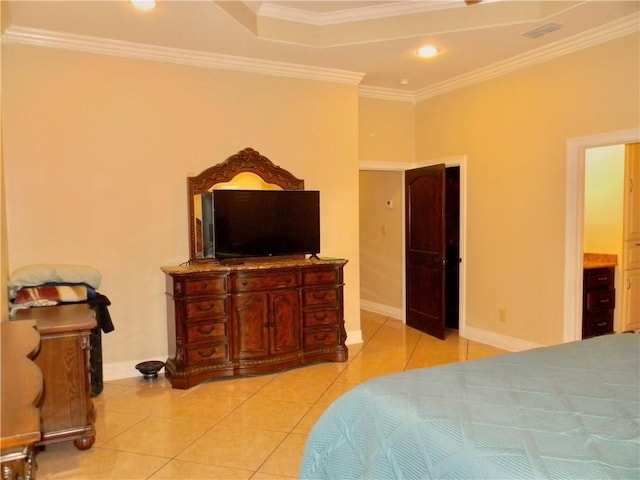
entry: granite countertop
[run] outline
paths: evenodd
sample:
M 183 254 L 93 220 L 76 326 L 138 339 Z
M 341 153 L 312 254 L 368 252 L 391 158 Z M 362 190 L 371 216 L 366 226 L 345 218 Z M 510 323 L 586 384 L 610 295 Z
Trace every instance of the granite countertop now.
M 588 253 L 584 253 L 583 264 L 583 268 L 586 269 L 600 268 L 609 267 L 613 267 L 617 266 L 617 254 Z
M 321 258 L 285 259 L 279 259 L 255 261 L 248 259 L 241 261 L 229 261 L 227 262 L 214 260 L 208 261 L 198 262 L 177 266 L 164 266 L 160 268 L 164 273 L 171 274 L 183 274 L 199 272 L 208 272 L 215 271 L 219 272 L 239 270 L 259 270 L 277 267 L 283 268 L 288 267 L 294 267 L 318 265 L 339 264 L 344 264 L 348 261 L 344 259 L 320 257 Z

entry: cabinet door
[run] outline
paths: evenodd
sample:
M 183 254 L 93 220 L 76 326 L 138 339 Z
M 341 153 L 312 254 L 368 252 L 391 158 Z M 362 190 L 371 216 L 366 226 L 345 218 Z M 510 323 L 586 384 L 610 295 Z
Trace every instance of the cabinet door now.
M 93 427 L 94 412 L 90 394 L 88 364 L 89 332 L 81 334 L 76 333 L 56 335 L 43 335 L 40 351 L 34 360 L 43 373 L 44 385 L 42 402 L 40 406 L 41 412 L 41 430 L 43 434 L 43 441 L 75 435 L 84 431 L 95 434 Z M 88 441 L 88 449 L 93 443 L 93 436 Z
M 271 294 L 271 311 L 270 332 L 271 354 L 277 354 L 291 352 L 300 349 L 300 310 L 297 290 L 284 291 Z
M 256 293 L 252 294 L 241 294 L 232 296 L 232 311 L 233 333 L 234 351 L 233 355 L 235 359 L 243 359 L 261 357 L 269 354 L 269 301 L 268 294 L 264 293 Z
M 623 331 L 640 329 L 640 270 L 637 269 L 624 272 L 623 287 L 624 291 L 623 298 L 623 315 L 624 323 L 622 329 Z
M 625 196 L 624 200 L 625 204 L 624 213 L 624 241 L 640 240 L 640 143 L 635 143 L 626 145 L 625 150 Z

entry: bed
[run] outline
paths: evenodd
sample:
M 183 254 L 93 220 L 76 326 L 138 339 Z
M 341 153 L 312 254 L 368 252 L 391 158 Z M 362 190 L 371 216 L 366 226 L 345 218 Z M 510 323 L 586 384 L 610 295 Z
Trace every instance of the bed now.
M 363 383 L 336 400 L 316 423 L 309 436 L 300 468 L 300 479 L 636 479 L 640 479 L 640 335 L 629 333 L 607 335 L 586 340 L 483 359 L 409 371 L 377 378 Z

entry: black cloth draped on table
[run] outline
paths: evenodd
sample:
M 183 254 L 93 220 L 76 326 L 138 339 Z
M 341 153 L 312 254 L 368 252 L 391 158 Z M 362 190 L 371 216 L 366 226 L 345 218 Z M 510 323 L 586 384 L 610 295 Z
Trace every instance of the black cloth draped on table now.
M 95 296 L 88 300 L 90 308 L 94 310 L 96 314 L 97 327 L 93 329 L 90 335 L 90 347 L 91 351 L 90 356 L 91 388 L 92 396 L 97 396 L 102 392 L 103 388 L 102 344 L 102 332 L 107 333 L 112 332 L 115 328 L 107 307 L 112 304 L 106 296 L 95 291 Z

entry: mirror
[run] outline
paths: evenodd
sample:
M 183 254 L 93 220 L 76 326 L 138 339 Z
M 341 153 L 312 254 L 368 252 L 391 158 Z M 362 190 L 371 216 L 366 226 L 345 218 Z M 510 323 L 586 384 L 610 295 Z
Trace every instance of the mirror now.
M 203 231 L 203 225 L 211 225 L 212 211 L 211 191 L 221 188 L 250 189 L 271 189 L 304 190 L 304 181 L 295 177 L 289 172 L 274 164 L 270 160 L 251 148 L 245 148 L 221 163 L 205 170 L 196 176 L 187 178 L 187 186 L 189 221 L 190 262 L 214 260 L 213 237 L 213 231 Z

